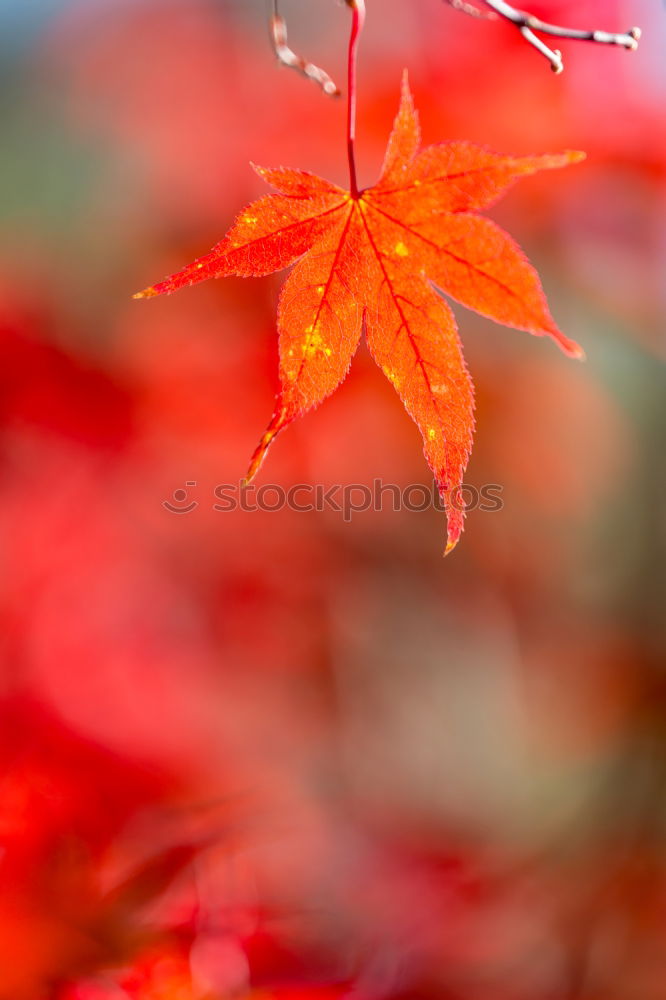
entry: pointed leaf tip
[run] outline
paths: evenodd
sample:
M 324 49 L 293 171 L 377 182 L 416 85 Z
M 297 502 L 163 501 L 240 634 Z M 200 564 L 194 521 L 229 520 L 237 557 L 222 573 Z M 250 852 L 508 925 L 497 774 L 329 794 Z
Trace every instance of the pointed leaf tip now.
M 409 81 L 409 74 L 406 67 L 403 71 L 401 81 L 401 106 L 407 105 L 411 111 L 412 114 L 415 114 L 414 100 Z
M 244 488 L 250 484 L 257 474 L 274 439 L 290 420 L 284 407 L 276 411 L 260 440 L 251 458 L 249 466 L 245 476 L 241 483 Z
M 451 554 L 458 544 L 461 538 L 464 526 L 464 511 L 460 510 L 456 507 L 447 506 L 447 541 L 443 555 L 445 557 Z
M 400 183 L 404 178 L 405 171 L 409 168 L 419 150 L 421 138 L 418 114 L 415 108 L 413 97 L 409 85 L 407 69 L 402 72 L 401 97 L 398 112 L 395 118 L 389 139 L 381 174 L 379 185 Z
M 553 334 L 554 338 L 564 354 L 573 359 L 584 361 L 586 360 L 586 355 L 584 349 L 575 341 L 566 337 L 556 328 L 556 332 Z
M 444 551 L 443 556 L 446 557 L 451 554 L 451 553 L 456 547 L 460 538 L 456 538 L 454 539 L 450 539 L 448 540 Z
M 243 488 L 247 488 L 257 474 L 264 460 L 265 456 L 272 441 L 272 438 L 265 434 L 260 441 L 252 456 L 246 473 L 241 484 Z
M 153 285 L 141 291 L 136 293 L 135 292 L 132 296 L 133 299 L 145 299 L 155 297 L 159 294 Z

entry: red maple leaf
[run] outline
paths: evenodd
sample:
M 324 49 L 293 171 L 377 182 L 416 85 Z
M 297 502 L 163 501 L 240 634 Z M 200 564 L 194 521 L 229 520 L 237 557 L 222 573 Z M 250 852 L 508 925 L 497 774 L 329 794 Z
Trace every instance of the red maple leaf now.
M 378 184 L 353 194 L 304 170 L 254 168 L 279 194 L 268 194 L 244 208 L 221 243 L 182 270 L 135 296 L 151 297 L 211 278 L 231 275 L 262 276 L 295 264 L 283 287 L 278 310 L 281 386 L 275 413 L 252 458 L 246 481 L 256 474 L 271 442 L 294 418 L 322 402 L 344 380 L 364 328 L 370 352 L 422 432 L 425 455 L 447 508 L 449 553 L 459 539 L 465 517 L 457 496 L 470 453 L 474 426 L 472 384 L 463 357 L 454 316 L 437 288 L 467 307 L 508 326 L 553 337 L 568 356 L 583 357 L 581 348 L 562 334 L 550 314 L 537 273 L 508 234 L 475 211 L 494 203 L 519 176 L 574 163 L 585 156 L 578 152 L 522 157 L 503 156 L 468 142 L 447 142 L 420 149 L 420 128 L 405 73 L 401 99 Z

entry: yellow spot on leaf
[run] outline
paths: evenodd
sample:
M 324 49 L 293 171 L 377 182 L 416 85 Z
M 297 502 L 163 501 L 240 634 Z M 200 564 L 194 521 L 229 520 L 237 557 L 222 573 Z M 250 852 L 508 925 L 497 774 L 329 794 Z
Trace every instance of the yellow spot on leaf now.
M 391 382 L 394 386 L 399 387 L 401 380 L 398 374 L 392 369 L 387 366 L 382 366 L 382 370 L 387 379 Z
M 399 256 L 404 257 L 408 255 L 409 251 L 403 242 L 399 242 L 394 246 L 395 253 Z
M 332 352 L 321 336 L 317 331 L 317 323 L 306 328 L 305 332 L 307 336 L 301 343 L 301 349 L 304 357 L 308 359 L 312 359 L 319 353 L 323 354 L 327 357 L 330 357 Z
M 258 220 L 256 216 L 248 215 L 250 214 L 246 214 L 242 216 L 242 221 L 250 225 L 255 225 Z
M 431 427 L 432 428 L 428 428 L 428 438 L 430 441 L 434 441 L 436 437 L 436 431 L 435 429 Z
M 317 287 L 317 292 L 319 295 L 323 295 L 325 290 L 325 286 L 321 285 Z

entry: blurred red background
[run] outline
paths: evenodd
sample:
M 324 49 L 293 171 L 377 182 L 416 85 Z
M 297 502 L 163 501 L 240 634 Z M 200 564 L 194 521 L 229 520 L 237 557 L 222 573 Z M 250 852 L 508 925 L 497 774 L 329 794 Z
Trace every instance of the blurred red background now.
M 312 84 L 274 66 L 260 0 L 6 0 L 9 30 L 2 37 L 2 217 L 0 299 L 3 560 L 0 700 L 0 1000 L 219 1000 L 225 998 L 456 1000 L 660 1000 L 666 995 L 664 580 L 663 381 L 666 243 L 666 14 L 649 0 L 545 0 L 530 9 L 552 21 L 622 30 L 639 23 L 645 35 L 636 53 L 563 42 L 566 71 L 557 78 L 508 25 L 473 20 L 433 0 L 369 0 L 360 71 L 359 160 L 361 183 L 373 183 L 397 105 L 401 70 L 407 65 L 427 142 L 464 137 L 515 154 L 584 148 L 584 165 L 522 182 L 492 215 L 516 236 L 538 268 L 557 321 L 588 352 L 585 366 L 568 361 L 550 344 L 456 310 L 479 401 L 476 445 L 466 482 L 501 485 L 502 510 L 471 512 L 460 548 L 443 562 L 444 516 L 436 510 L 362 513 L 214 510 L 216 485 L 237 483 L 271 412 L 278 368 L 274 312 L 281 278 L 209 283 L 164 300 L 134 303 L 130 294 L 209 248 L 262 186 L 248 163 L 300 166 L 345 184 L 344 103 L 324 99 Z M 345 385 L 326 405 L 282 435 L 258 484 L 430 483 L 417 433 L 388 385 L 362 350 Z M 327 0 L 284 3 L 292 43 L 343 81 L 348 12 Z

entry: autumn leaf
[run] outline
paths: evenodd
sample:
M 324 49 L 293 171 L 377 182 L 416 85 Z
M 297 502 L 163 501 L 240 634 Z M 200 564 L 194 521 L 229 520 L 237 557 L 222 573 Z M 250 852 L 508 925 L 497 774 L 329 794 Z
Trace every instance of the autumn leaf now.
M 579 152 L 522 157 L 503 156 L 468 142 L 448 142 L 420 149 L 419 123 L 405 73 L 400 108 L 391 133 L 380 179 L 375 186 L 353 194 L 306 171 L 254 168 L 279 193 L 266 195 L 244 209 L 222 241 L 208 254 L 136 296 L 145 299 L 211 278 L 231 275 L 260 276 L 294 265 L 283 287 L 278 308 L 281 389 L 274 414 L 252 458 L 246 480 L 255 476 L 272 441 L 293 419 L 321 403 L 344 380 L 364 329 L 372 356 L 395 389 L 423 436 L 425 455 L 448 511 L 448 553 L 460 538 L 465 514 L 456 498 L 470 454 L 474 425 L 472 384 L 463 357 L 454 316 L 440 291 L 467 307 L 508 326 L 553 338 L 568 356 L 583 357 L 581 348 L 562 334 L 550 314 L 537 273 L 508 233 L 476 212 L 494 203 L 520 177 L 540 170 L 563 167 L 584 158 Z

